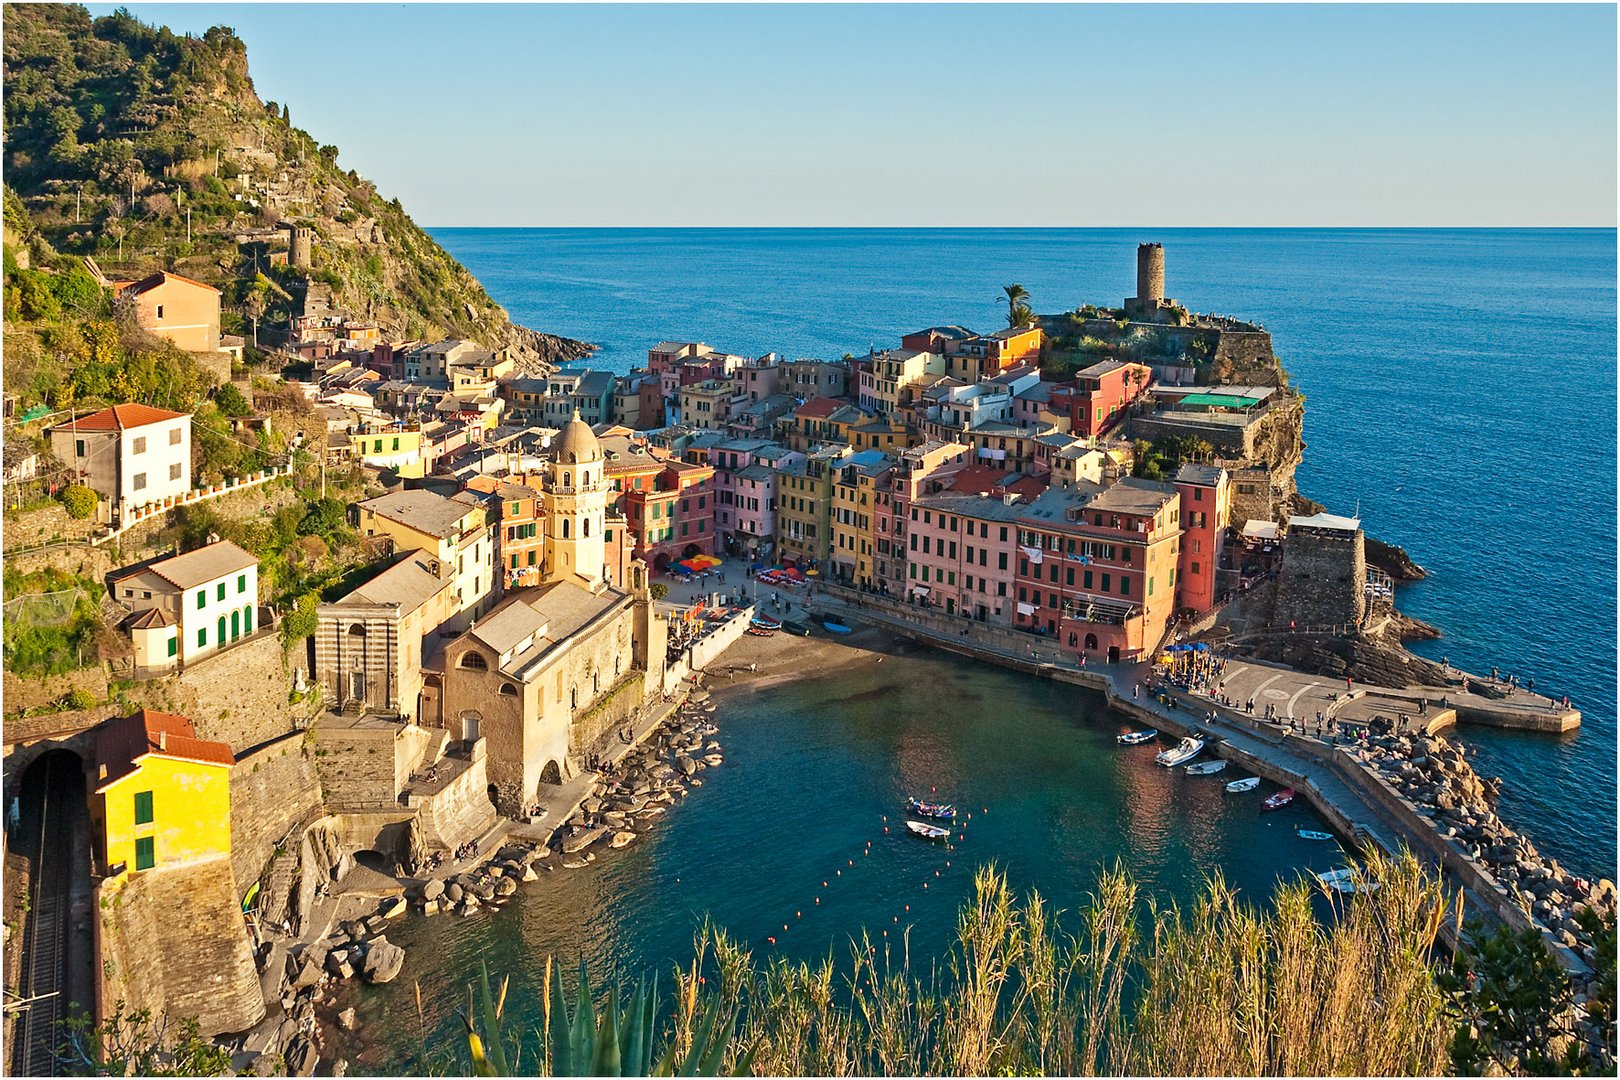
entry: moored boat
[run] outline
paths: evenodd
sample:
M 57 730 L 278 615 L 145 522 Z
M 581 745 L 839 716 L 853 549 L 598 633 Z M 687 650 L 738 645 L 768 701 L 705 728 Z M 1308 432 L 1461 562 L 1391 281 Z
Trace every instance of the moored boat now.
M 746 633 L 753 636 L 768 637 L 773 637 L 778 631 L 775 629 L 758 626 L 751 626 L 747 628 Z
M 1251 777 L 1240 780 L 1233 781 L 1225 785 L 1225 790 L 1230 793 L 1241 793 L 1254 790 L 1258 785 L 1260 781 L 1260 777 Z
M 846 635 L 853 632 L 851 627 L 837 622 L 824 620 L 821 625 L 830 633 L 841 635 Z
M 1175 767 L 1190 761 L 1200 753 L 1206 744 L 1204 739 L 1192 736 L 1188 736 L 1183 738 L 1177 746 L 1160 752 L 1155 758 L 1158 763 L 1167 767 Z
M 781 629 L 791 635 L 805 637 L 810 636 L 811 632 L 811 628 L 801 622 L 784 620 L 781 624 Z
M 1331 841 L 1335 839 L 1332 833 L 1318 830 L 1300 829 L 1296 832 L 1300 838 L 1313 841 Z
M 1126 745 L 1137 745 L 1157 739 L 1158 733 L 1157 729 L 1146 729 L 1146 730 L 1123 733 L 1117 736 L 1117 742 Z
M 949 839 L 950 829 L 931 825 L 921 822 L 906 820 L 906 826 L 911 832 L 926 839 Z
M 1186 771 L 1189 775 L 1211 775 L 1223 771 L 1227 766 L 1227 762 L 1223 760 L 1216 760 L 1187 766 Z
M 1358 876 L 1358 871 L 1350 867 L 1343 867 L 1316 874 L 1317 879 L 1323 886 L 1345 894 L 1363 893 L 1376 891 L 1380 884 Z
M 1266 810 L 1276 810 L 1290 805 L 1294 799 L 1296 794 L 1295 789 L 1287 788 L 1272 794 L 1262 801 L 1262 808 Z
M 907 810 L 922 816 L 943 820 L 953 820 L 957 809 L 951 804 L 924 802 L 915 798 L 909 798 L 907 802 Z
M 776 630 L 782 627 L 781 621 L 767 616 L 757 615 L 751 619 L 751 625 L 757 627 L 765 629 Z

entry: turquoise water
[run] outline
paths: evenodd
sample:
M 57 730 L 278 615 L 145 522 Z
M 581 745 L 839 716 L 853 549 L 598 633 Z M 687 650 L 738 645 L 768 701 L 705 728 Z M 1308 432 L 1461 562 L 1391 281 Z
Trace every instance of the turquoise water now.
M 602 345 L 594 365 L 620 371 L 645 362 L 646 347 L 663 338 L 699 340 L 736 353 L 834 357 L 896 342 L 902 332 L 944 322 L 991 330 L 1001 322 L 1000 285 L 1022 282 L 1041 312 L 1116 301 L 1134 291 L 1134 245 L 1149 238 L 1166 244 L 1167 291 L 1193 310 L 1228 312 L 1262 322 L 1308 403 L 1301 490 L 1339 513 L 1359 512 L 1370 534 L 1403 545 L 1432 576 L 1400 591 L 1400 607 L 1447 634 L 1417 650 L 1483 672 L 1494 666 L 1537 679 L 1537 688 L 1571 696 L 1586 715 L 1582 731 L 1562 738 L 1468 730 L 1483 770 L 1506 778 L 1500 812 L 1565 864 L 1603 877 L 1615 874 L 1615 727 L 1616 251 L 1614 231 L 1423 230 L 517 230 L 433 230 L 520 323 Z
M 818 678 L 720 695 L 716 717 L 727 760 L 637 844 L 582 869 L 546 874 L 499 914 L 406 919 L 388 934 L 408 951 L 405 972 L 394 985 L 345 989 L 368 1030 L 337 1049 L 360 1071 L 382 1073 L 409 1068 L 418 1028 L 410 982 L 420 979 L 435 1044 L 453 1043 L 467 983 L 482 961 L 511 978 L 517 1020 L 531 1026 L 539 1016 L 534 994 L 548 953 L 572 967 L 583 953 L 597 980 L 653 969 L 667 987 L 672 965 L 690 962 L 693 932 L 706 914 L 758 950 L 807 959 L 848 956 L 848 937 L 864 926 L 881 947 L 887 930 L 898 963 L 907 927 L 914 966 L 922 970 L 943 951 L 977 865 L 995 861 L 1019 889 L 1037 888 L 1057 906 L 1072 913 L 1103 867 L 1122 861 L 1154 898 L 1187 897 L 1216 870 L 1250 895 L 1264 897 L 1280 877 L 1344 864 L 1335 845 L 1300 840 L 1293 829 L 1325 827 L 1304 805 L 1264 815 L 1258 802 L 1273 786 L 1242 795 L 1225 795 L 1224 783 L 1242 772 L 1195 778 L 1154 764 L 1155 746 L 1119 748 L 1114 737 L 1126 728 L 1095 693 L 1025 677 L 901 643 L 886 658 Z M 973 814 L 952 849 L 911 837 L 900 824 L 905 797 L 935 789 Z

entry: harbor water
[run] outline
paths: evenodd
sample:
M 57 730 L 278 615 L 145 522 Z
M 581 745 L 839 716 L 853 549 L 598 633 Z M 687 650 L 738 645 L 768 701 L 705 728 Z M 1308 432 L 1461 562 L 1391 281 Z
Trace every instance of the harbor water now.
M 1337 845 L 1300 839 L 1295 830 L 1327 827 L 1304 803 L 1268 814 L 1258 804 L 1276 786 L 1227 795 L 1224 782 L 1246 774 L 1231 768 L 1213 776 L 1192 776 L 1154 764 L 1159 745 L 1120 747 L 1115 737 L 1129 727 L 1093 692 L 1027 677 L 901 641 L 882 654 L 831 674 L 753 689 L 718 690 L 715 717 L 726 760 L 629 849 L 603 852 L 589 867 L 544 873 L 501 911 L 473 916 L 406 917 L 387 932 L 408 954 L 401 979 L 382 987 L 348 984 L 340 991 L 363 1023 L 357 1036 L 333 1032 L 354 1073 L 414 1072 L 420 1033 L 412 982 L 420 981 L 430 1048 L 455 1046 L 468 983 L 482 963 L 513 980 L 508 1007 L 521 1030 L 533 1030 L 541 1014 L 536 994 L 547 955 L 572 972 L 583 955 L 597 983 L 654 971 L 667 989 L 674 966 L 689 964 L 696 929 L 707 917 L 764 956 L 848 959 L 851 936 L 866 932 L 922 976 L 942 957 L 978 866 L 996 863 L 1020 892 L 1034 888 L 1071 917 L 1104 867 L 1123 864 L 1158 901 L 1189 898 L 1210 874 L 1219 873 L 1260 902 L 1280 879 L 1345 864 Z M 952 801 L 963 815 L 949 846 L 908 835 L 903 826 L 906 797 Z

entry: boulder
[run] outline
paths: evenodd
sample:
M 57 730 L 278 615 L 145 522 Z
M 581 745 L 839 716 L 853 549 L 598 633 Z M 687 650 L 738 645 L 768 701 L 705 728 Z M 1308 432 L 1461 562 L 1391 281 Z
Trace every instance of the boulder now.
M 331 873 L 332 880 L 336 882 L 340 881 L 354 869 L 356 865 L 353 855 L 345 851 L 332 868 Z
M 403 949 L 387 941 L 386 937 L 379 936 L 368 944 L 363 969 L 363 974 L 367 982 L 375 984 L 387 983 L 398 975 L 402 967 L 405 956 Z
M 615 833 L 611 842 L 611 847 L 615 849 L 622 848 L 633 842 L 636 838 L 636 833 L 626 830 Z
M 430 879 L 423 885 L 421 894 L 423 899 L 429 901 L 435 900 L 444 895 L 445 891 L 444 882 L 438 879 Z
M 562 849 L 565 854 L 574 854 L 583 850 L 600 839 L 606 830 L 602 828 L 582 830 L 563 841 Z
M 495 886 L 493 883 L 486 882 L 475 885 L 472 891 L 479 901 L 488 901 L 494 898 L 495 894 Z
M 332 1066 L 332 1077 L 337 1078 L 346 1077 L 348 1068 L 348 1062 L 343 1058 L 338 1058 L 333 1061 Z
M 379 915 L 374 915 L 368 917 L 363 920 L 363 924 L 368 934 L 375 934 L 381 932 L 386 924 L 386 920 Z
M 347 978 L 352 976 L 351 951 L 347 949 L 334 949 L 326 955 L 325 967 L 329 972 L 341 978 Z
M 521 877 L 521 881 L 526 882 L 531 882 L 536 881 L 538 876 L 536 873 L 533 865 L 529 865 L 524 868 Z
M 275 1054 L 265 1053 L 254 1059 L 250 1071 L 252 1075 L 260 1077 L 273 1077 L 282 1074 L 282 1062 Z
M 357 1021 L 355 1008 L 351 1006 L 339 1012 L 336 1019 L 339 1027 L 346 1031 L 353 1031 L 359 1026 Z
M 441 909 L 441 901 L 437 899 L 422 902 L 422 914 L 425 916 L 432 916 L 438 914 Z
M 464 894 L 463 886 L 458 882 L 452 882 L 446 888 L 443 895 L 452 903 L 460 902 L 463 898 Z
M 689 777 L 693 775 L 697 772 L 697 763 L 688 755 L 684 753 L 677 756 L 676 765 L 682 774 Z
M 290 982 L 290 988 L 296 992 L 313 987 L 319 982 L 321 974 L 321 967 L 308 959 L 301 961 L 297 976 Z
M 518 882 L 516 878 L 510 877 L 502 877 L 496 882 L 494 891 L 496 895 L 503 897 L 509 896 L 516 893 L 518 888 Z
M 291 1075 L 302 1076 L 312 1076 L 318 1063 L 318 1052 L 314 1044 L 306 1035 L 298 1034 L 290 1041 L 284 1052 L 287 1067 Z
M 385 919 L 393 919 L 405 914 L 407 909 L 407 903 L 402 895 L 383 901 L 380 912 L 381 917 Z

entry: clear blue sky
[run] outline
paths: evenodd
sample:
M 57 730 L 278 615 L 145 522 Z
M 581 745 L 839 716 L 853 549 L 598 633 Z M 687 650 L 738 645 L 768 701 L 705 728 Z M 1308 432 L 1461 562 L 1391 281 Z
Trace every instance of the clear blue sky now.
M 226 23 L 244 38 L 259 95 L 289 105 L 294 120 L 427 225 L 1269 226 L 1615 225 L 1616 219 L 1616 9 L 1609 5 L 1214 5 L 1210 6 L 133 4 L 138 17 L 192 33 Z

